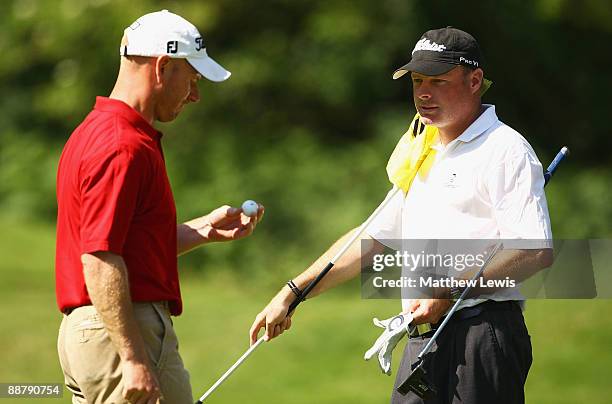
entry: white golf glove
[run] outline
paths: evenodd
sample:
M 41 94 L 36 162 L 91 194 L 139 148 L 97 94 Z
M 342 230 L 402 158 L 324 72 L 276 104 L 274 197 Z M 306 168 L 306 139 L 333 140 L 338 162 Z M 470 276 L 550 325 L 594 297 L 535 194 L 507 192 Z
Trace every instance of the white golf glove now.
M 391 367 L 392 351 L 407 332 L 408 326 L 413 320 L 411 313 L 404 314 L 400 314 L 382 321 L 377 318 L 373 318 L 373 323 L 377 326 L 385 329 L 369 350 L 364 355 L 364 360 L 370 360 L 377 352 L 379 365 L 383 373 L 391 375 Z

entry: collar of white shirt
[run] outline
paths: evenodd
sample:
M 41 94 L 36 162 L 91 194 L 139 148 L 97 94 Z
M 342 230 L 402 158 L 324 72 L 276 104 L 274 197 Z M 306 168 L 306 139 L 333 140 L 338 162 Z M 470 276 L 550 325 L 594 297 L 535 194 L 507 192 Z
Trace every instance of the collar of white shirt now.
M 447 144 L 446 147 L 442 146 L 440 142 L 432 147 L 433 148 L 439 150 L 447 149 L 458 142 L 468 143 L 484 133 L 499 121 L 495 111 L 495 106 L 490 104 L 482 104 L 483 111 L 477 119 L 469 126 L 464 130 L 462 134 L 452 141 Z

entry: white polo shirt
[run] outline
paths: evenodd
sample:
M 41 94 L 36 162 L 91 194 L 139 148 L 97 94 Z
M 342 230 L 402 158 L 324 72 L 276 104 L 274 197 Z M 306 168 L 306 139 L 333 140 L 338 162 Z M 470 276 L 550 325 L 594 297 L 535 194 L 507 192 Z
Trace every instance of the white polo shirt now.
M 483 112 L 461 135 L 445 146 L 440 143 L 434 146 L 436 150 L 435 161 L 426 175 L 417 174 L 407 194 L 399 191 L 366 230 L 373 239 L 528 239 L 551 240 L 552 235 L 544 187 L 543 168 L 531 146 L 518 132 L 501 122 L 496 115 L 494 106 L 485 104 Z M 490 298 L 496 300 L 525 300 L 516 288 L 493 293 Z M 472 305 L 480 302 L 472 300 L 464 305 Z M 404 309 L 407 302 L 403 300 Z

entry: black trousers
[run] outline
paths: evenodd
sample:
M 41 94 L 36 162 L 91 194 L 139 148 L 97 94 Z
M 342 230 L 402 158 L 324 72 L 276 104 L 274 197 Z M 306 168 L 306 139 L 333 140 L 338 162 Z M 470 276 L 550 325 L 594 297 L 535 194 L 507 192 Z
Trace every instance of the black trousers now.
M 432 352 L 425 356 L 424 365 L 429 382 L 436 388 L 438 394 L 432 399 L 424 401 L 411 392 L 404 396 L 397 392 L 396 388 L 409 376 L 419 354 L 431 336 L 410 338 L 406 346 L 396 380 L 391 400 L 391 404 L 448 404 L 452 403 L 485 404 L 506 404 L 524 403 L 524 386 L 532 360 L 532 349 L 530 339 L 519 304 L 515 302 L 498 302 L 488 301 L 478 306 L 483 310 L 472 310 L 473 316 L 457 316 L 461 311 L 455 314 L 437 339 Z

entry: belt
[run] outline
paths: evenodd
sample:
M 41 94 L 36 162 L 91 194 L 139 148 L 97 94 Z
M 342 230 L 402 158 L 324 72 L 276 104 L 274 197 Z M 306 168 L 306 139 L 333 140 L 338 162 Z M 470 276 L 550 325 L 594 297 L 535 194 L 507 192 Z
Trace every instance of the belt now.
M 62 311 L 63 314 L 67 316 L 71 314 L 74 310 L 78 308 L 78 307 L 69 307 L 71 308 L 66 308 L 63 310 Z M 78 306 L 80 307 L 82 306 Z
M 142 303 L 156 303 L 160 304 L 164 311 L 170 316 L 170 306 L 168 301 L 160 301 L 156 302 L 132 302 L 133 304 Z M 73 307 L 62 309 L 62 313 L 67 316 L 71 314 L 72 312 L 80 307 L 92 306 L 90 305 L 86 305 L 84 306 Z
M 521 311 L 520 304 L 516 301 L 498 301 L 488 300 L 475 306 L 474 306 L 461 309 L 455 312 L 451 321 L 460 321 L 469 319 L 477 316 L 486 311 L 509 311 L 516 310 Z M 443 321 L 445 317 L 442 317 L 436 324 L 420 324 L 410 328 L 410 337 L 428 337 L 432 335 Z

